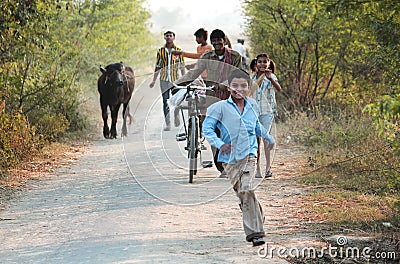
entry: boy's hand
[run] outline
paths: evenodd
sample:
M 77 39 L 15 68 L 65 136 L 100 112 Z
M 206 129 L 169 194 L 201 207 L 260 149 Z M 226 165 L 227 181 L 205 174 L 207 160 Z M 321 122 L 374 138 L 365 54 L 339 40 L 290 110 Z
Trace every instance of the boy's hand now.
M 221 154 L 226 155 L 231 153 L 232 151 L 233 145 L 231 144 L 223 144 L 220 149 Z
M 153 88 L 155 83 L 155 81 L 152 81 L 149 85 L 150 88 Z

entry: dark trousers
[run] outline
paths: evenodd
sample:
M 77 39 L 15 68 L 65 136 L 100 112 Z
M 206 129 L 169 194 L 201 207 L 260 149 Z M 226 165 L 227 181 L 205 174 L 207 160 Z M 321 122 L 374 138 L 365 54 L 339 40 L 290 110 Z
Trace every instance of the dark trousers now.
M 170 82 L 166 81 L 160 80 L 160 86 L 162 94 L 163 104 L 163 110 L 165 122 L 168 125 L 170 125 L 170 109 L 168 104 L 168 100 L 170 97 L 171 93 L 173 94 L 172 95 L 176 93 L 177 91 L 172 92 L 170 91 Z M 174 115 L 175 117 L 179 116 L 179 109 L 177 108 L 176 107 L 174 111 Z

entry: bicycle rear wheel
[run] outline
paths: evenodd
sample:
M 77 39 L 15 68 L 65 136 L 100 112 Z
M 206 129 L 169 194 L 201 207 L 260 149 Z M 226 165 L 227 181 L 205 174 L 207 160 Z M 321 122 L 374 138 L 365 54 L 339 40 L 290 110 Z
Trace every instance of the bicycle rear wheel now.
M 197 174 L 198 154 L 198 120 L 195 115 L 189 118 L 189 129 L 190 127 L 189 136 L 189 140 L 190 138 L 188 151 L 189 151 L 188 155 L 189 159 L 189 183 L 193 183 L 193 176 Z

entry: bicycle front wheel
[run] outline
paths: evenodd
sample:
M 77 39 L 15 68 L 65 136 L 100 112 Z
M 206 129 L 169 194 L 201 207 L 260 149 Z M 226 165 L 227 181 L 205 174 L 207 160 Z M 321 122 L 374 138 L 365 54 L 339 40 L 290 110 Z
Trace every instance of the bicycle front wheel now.
M 191 116 L 189 122 L 189 128 L 190 126 L 189 137 L 190 141 L 189 142 L 189 146 L 188 151 L 189 151 L 188 155 L 189 159 L 189 183 L 193 183 L 193 176 L 197 173 L 198 155 L 198 133 L 199 135 L 198 126 L 198 120 L 195 116 Z

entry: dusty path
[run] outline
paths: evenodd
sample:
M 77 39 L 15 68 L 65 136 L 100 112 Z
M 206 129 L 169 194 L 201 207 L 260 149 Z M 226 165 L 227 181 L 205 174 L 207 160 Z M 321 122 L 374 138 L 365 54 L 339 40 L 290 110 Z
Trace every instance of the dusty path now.
M 258 256 L 259 248 L 255 248 L 245 241 L 237 199 L 230 187 L 228 180 L 219 178 L 215 168 L 201 169 L 191 185 L 187 183 L 185 151 L 174 139 L 178 129 L 163 133 L 160 126 L 162 122 L 161 105 L 158 89 L 150 90 L 143 85 L 138 87 L 132 103 L 134 110 L 139 105 L 135 113 L 135 123 L 130 129 L 128 138 L 113 140 L 97 139 L 88 149 L 83 157 L 74 165 L 60 168 L 46 180 L 30 182 L 26 191 L 11 201 L 0 213 L 0 263 L 7 263 L 288 263 L 278 257 L 265 259 Z M 297 174 L 296 153 L 280 145 L 274 159 L 274 170 L 276 174 L 272 179 L 261 181 L 256 193 L 263 205 L 266 218 L 265 227 L 267 234 L 266 241 L 273 246 L 297 247 L 313 242 L 312 234 L 302 233 L 301 224 L 293 215 L 297 207 L 296 198 L 303 190 L 293 184 L 292 179 Z M 208 149 L 204 154 L 204 159 L 210 159 Z

